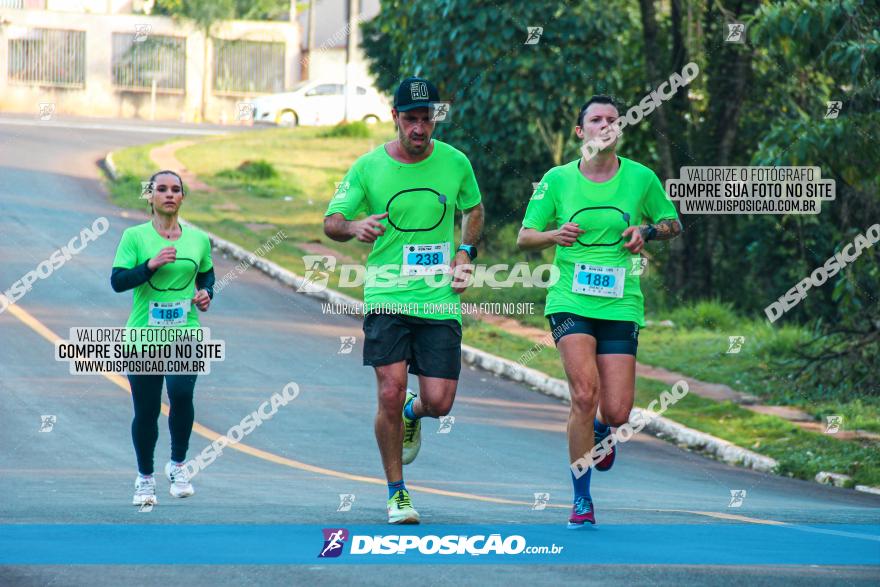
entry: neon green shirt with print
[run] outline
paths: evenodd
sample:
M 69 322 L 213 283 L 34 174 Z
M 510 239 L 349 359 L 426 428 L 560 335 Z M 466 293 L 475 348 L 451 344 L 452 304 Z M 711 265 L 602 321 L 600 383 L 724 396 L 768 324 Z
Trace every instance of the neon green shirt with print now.
M 644 327 L 644 300 L 640 286 L 640 268 L 639 255 L 632 255 L 623 245 L 627 241 L 620 236 L 626 228 L 678 217 L 659 180 L 652 170 L 637 162 L 619 156 L 620 166 L 615 176 L 605 182 L 594 182 L 584 176 L 578 168 L 579 159 L 554 168 L 547 172 L 531 197 L 522 226 L 542 231 L 557 228 L 568 222 L 576 222 L 585 233 L 570 247 L 556 246 L 554 263 L 560 272 L 559 280 L 548 289 L 544 315 L 566 311 L 584 317 L 610 320 L 633 321 Z
M 181 225 L 182 231 L 180 238 L 173 241 L 163 238 L 150 222 L 125 229 L 112 266 L 131 269 L 156 256 L 162 248 L 173 246 L 176 250 L 176 260 L 157 269 L 147 283 L 142 284 L 134 289 L 132 309 L 126 327 L 160 327 L 199 328 L 198 310 L 192 302 L 196 289 L 195 281 L 197 273 L 208 271 L 212 266 L 210 241 L 206 234 L 190 226 Z
M 455 254 L 454 235 L 455 209 L 466 210 L 480 204 L 481 197 L 471 164 L 462 152 L 441 141 L 433 140 L 433 152 L 423 161 L 410 164 L 399 162 L 390 156 L 383 145 L 360 157 L 348 172 L 328 207 L 326 215 L 340 213 L 348 220 L 354 220 L 361 212 L 370 215 L 388 212 L 389 217 L 381 221 L 385 226 L 385 233 L 376 240 L 368 257 L 364 285 L 365 311 L 384 308 L 390 311 L 423 318 L 461 320 L 459 296 L 452 290 L 449 266 Z

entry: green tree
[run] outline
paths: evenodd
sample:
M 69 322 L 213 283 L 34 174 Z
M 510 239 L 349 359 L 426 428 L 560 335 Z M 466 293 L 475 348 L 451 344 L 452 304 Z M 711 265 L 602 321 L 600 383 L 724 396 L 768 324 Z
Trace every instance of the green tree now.
M 201 31 L 204 36 L 202 92 L 200 115 L 203 122 L 206 118 L 206 110 L 207 98 L 211 91 L 210 82 L 212 73 L 208 57 L 208 44 L 211 38 L 212 31 L 218 23 L 234 18 L 236 7 L 236 0 L 159 0 L 156 7 L 162 13 L 191 22 Z
M 451 102 L 451 121 L 437 124 L 436 135 L 466 152 L 474 166 L 494 225 L 521 221 L 533 182 L 537 182 L 548 168 L 576 158 L 579 150 L 573 131 L 579 106 L 593 93 L 633 94 L 639 60 L 626 52 L 636 15 L 626 2 L 610 2 L 611 8 L 590 3 L 542 0 L 502 8 L 491 0 L 445 0 L 429 3 L 394 0 L 383 2 L 381 14 L 363 26 L 364 47 L 379 86 L 389 94 L 405 76 L 423 75 L 438 85 L 443 100 Z M 528 27 L 544 27 L 539 43 L 526 45 Z M 636 131 L 628 142 L 644 144 Z
M 718 297 L 745 313 L 763 318 L 763 309 L 880 218 L 880 144 L 880 75 L 880 5 L 862 0 L 668 0 L 611 1 L 602 4 L 543 0 L 502 7 L 489 0 L 439 0 L 430 3 L 384 0 L 380 16 L 364 26 L 364 47 L 380 87 L 390 93 L 406 75 L 424 75 L 437 83 L 442 98 L 451 102 L 452 122 L 438 124 L 437 135 L 469 154 L 482 187 L 489 214 L 488 237 L 513 234 L 498 225 L 519 223 L 533 182 L 549 167 L 579 156 L 572 131 L 579 105 L 592 93 L 611 93 L 631 105 L 691 60 L 700 65 L 701 75 L 634 128 L 627 129 L 620 151 L 654 168 L 663 179 L 677 176 L 683 165 L 814 165 L 837 182 L 837 200 L 823 203 L 821 216 L 684 215 L 685 235 L 668 246 L 653 247 L 666 298 L 671 304 Z M 869 392 L 880 394 L 871 377 L 880 369 L 880 247 L 874 247 L 782 319 L 814 325 L 818 340 L 804 351 L 801 386 L 839 391 L 873 385 Z M 746 23 L 746 44 L 726 43 L 728 23 Z M 843 101 L 843 113 L 836 119 L 824 119 L 826 103 L 835 100 Z M 539 44 L 524 45 L 526 27 L 544 26 Z
M 761 219 L 758 246 L 773 252 L 766 258 L 759 254 L 752 255 L 758 275 L 768 276 L 760 281 L 778 296 L 871 226 L 880 222 L 880 146 L 877 139 L 880 135 L 880 30 L 880 7 L 876 3 L 848 0 L 833 2 L 800 0 L 764 6 L 756 13 L 755 41 L 767 50 L 761 53 L 756 70 L 771 81 L 767 99 L 777 115 L 767 121 L 766 132 L 752 158 L 753 165 L 818 165 L 824 176 L 836 180 L 836 201 L 823 203 L 821 216 L 784 216 L 768 229 L 768 219 Z M 795 319 L 815 324 L 816 339 L 802 352 L 801 381 L 814 385 L 820 391 L 845 389 L 853 392 L 880 395 L 877 377 L 880 365 L 880 249 L 876 244 L 821 288 L 815 288 L 793 313 Z M 837 119 L 824 118 L 830 101 L 842 101 L 842 111 Z
M 289 20 L 290 4 L 289 0 L 232 0 L 232 14 L 229 18 L 245 20 Z M 187 16 L 187 4 L 196 4 L 188 0 L 157 0 L 152 13 L 171 16 Z M 298 4 L 297 10 L 301 9 Z

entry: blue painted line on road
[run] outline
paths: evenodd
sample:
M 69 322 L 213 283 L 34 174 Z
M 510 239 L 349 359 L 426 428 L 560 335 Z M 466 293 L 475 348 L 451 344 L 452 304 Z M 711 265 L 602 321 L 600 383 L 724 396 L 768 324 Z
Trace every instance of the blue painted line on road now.
M 0 564 L 481 564 L 614 564 L 763 565 L 880 565 L 880 525 L 802 525 L 776 526 L 744 524 L 606 525 L 571 531 L 560 525 L 463 525 L 400 526 L 378 525 L 168 525 L 162 524 L 94 525 L 0 525 Z

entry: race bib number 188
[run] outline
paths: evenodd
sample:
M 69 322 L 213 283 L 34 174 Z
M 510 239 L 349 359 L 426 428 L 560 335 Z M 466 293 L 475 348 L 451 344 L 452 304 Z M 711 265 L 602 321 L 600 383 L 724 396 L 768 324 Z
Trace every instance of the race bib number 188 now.
M 184 301 L 166 302 L 159 302 L 151 301 L 149 304 L 149 319 L 148 324 L 151 326 L 173 326 L 186 324 L 187 320 L 187 315 L 190 305 L 190 300 L 182 300 Z
M 575 264 L 572 288 L 572 291 L 580 294 L 604 297 L 619 298 L 623 297 L 624 290 L 626 269 L 618 267 L 595 266 L 583 264 Z

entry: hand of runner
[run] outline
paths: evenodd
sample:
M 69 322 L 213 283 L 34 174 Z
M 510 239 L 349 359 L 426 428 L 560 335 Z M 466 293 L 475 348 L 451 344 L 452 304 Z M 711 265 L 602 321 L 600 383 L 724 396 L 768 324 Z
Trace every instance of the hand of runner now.
M 624 247 L 632 253 L 635 254 L 639 253 L 644 247 L 645 242 L 643 239 L 641 232 L 641 227 L 637 226 L 631 226 L 622 232 L 623 237 L 629 237 L 629 241 L 624 244 Z
M 198 290 L 192 300 L 195 304 L 198 309 L 203 312 L 207 311 L 211 303 L 211 299 L 207 291 L 203 289 Z
M 174 246 L 169 246 L 160 250 L 160 252 L 154 257 L 148 261 L 148 267 L 151 271 L 155 271 L 159 268 L 176 260 L 176 250 Z
M 453 280 L 451 284 L 453 291 L 457 294 L 463 293 L 471 283 L 474 267 L 468 254 L 464 251 L 458 251 L 453 260 L 451 266 L 453 274 Z
M 554 231 L 551 231 L 552 240 L 561 246 L 568 247 L 572 246 L 579 236 L 585 233 L 585 231 L 581 229 L 577 223 L 571 222 L 567 222 L 558 229 Z
M 385 226 L 378 221 L 388 217 L 388 212 L 381 214 L 374 214 L 360 221 L 352 222 L 352 233 L 359 241 L 367 243 L 372 243 L 380 236 L 384 234 L 385 230 Z

